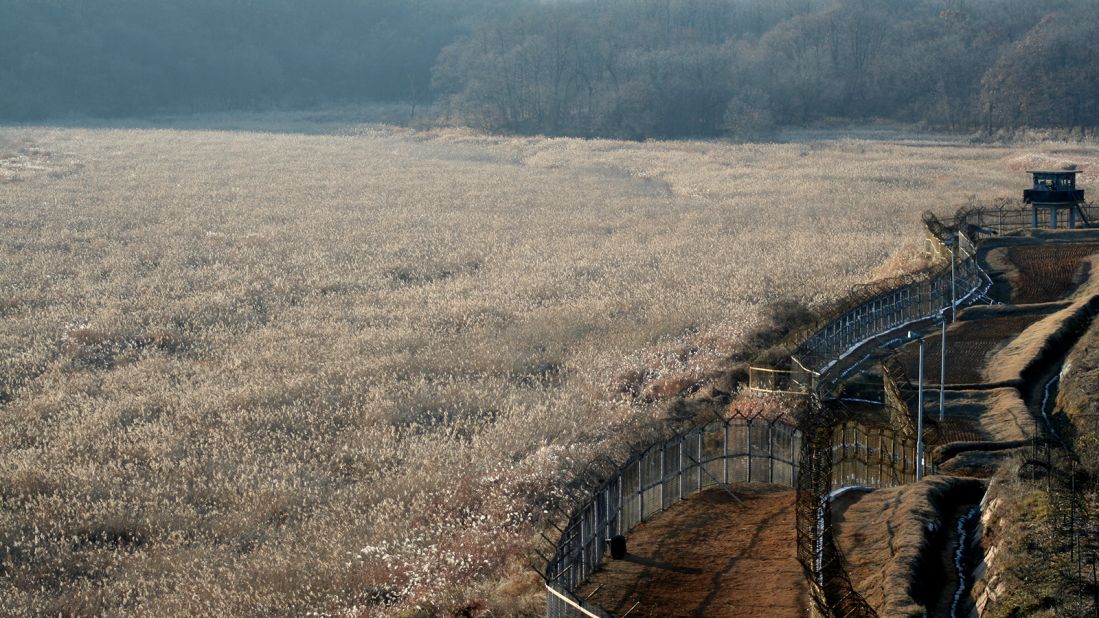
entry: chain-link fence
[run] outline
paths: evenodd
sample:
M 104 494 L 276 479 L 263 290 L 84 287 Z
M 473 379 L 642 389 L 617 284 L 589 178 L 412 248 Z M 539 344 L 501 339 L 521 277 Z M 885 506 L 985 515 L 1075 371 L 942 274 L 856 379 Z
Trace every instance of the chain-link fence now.
M 862 487 L 885 488 L 911 483 L 917 481 L 917 445 L 914 436 L 907 436 L 888 427 L 869 427 L 854 421 L 847 421 L 833 427 L 831 444 L 832 458 L 832 487 Z M 932 473 L 933 465 L 930 453 L 924 453 L 924 469 L 927 475 Z
M 749 367 L 748 390 L 758 393 L 805 395 L 815 390 L 815 377 L 811 374 L 797 368 L 790 370 L 783 370 L 761 367 Z
M 818 611 L 833 614 L 871 616 L 875 614 L 847 582 L 843 560 L 831 537 L 828 498 L 832 488 L 850 486 L 891 487 L 916 481 L 916 437 L 899 422 L 897 429 L 867 427 L 855 422 L 836 423 L 820 418 L 813 420 L 814 445 L 803 439 L 801 430 L 787 423 L 756 418 L 737 418 L 700 427 L 649 448 L 629 461 L 572 514 L 547 565 L 548 617 L 604 618 L 608 615 L 575 595 L 577 588 L 599 567 L 612 536 L 622 534 L 676 502 L 715 484 L 739 482 L 772 482 L 798 488 L 798 554 L 810 578 Z M 976 301 L 989 291 L 991 280 L 977 261 L 977 239 L 1032 227 L 1032 210 L 1028 207 L 961 209 L 952 227 L 944 225 L 932 215 L 924 215 L 935 266 L 928 271 L 856 287 L 851 294 L 822 315 L 827 316 L 790 334 L 793 351 L 790 370 L 750 369 L 751 390 L 808 394 L 820 405 L 815 394 L 831 385 L 825 375 L 842 359 L 868 341 Z M 800 472 L 806 452 L 813 454 L 813 480 Z M 1085 220 L 1099 222 L 1099 209 L 1084 205 Z M 893 384 L 898 414 L 908 420 L 907 407 L 900 415 L 900 385 Z M 924 470 L 933 471 L 930 454 L 925 454 Z M 886 372 L 887 400 L 890 375 Z
M 831 313 L 831 317 L 820 321 L 811 330 L 802 332 L 794 353 L 794 366 L 819 376 L 828 372 L 838 362 L 867 341 L 903 327 L 940 315 L 949 310 L 972 302 L 988 289 L 991 282 L 978 263 L 976 245 L 966 233 L 942 226 L 933 216 L 925 217 L 936 255 L 945 256 L 946 264 L 939 263 L 933 270 L 858 288 Z M 827 386 L 828 380 L 818 380 L 820 385 Z
M 822 374 L 863 343 L 875 337 L 934 316 L 950 308 L 954 303 L 961 304 L 981 288 L 985 281 L 975 259 L 967 258 L 959 261 L 953 274 L 949 269 L 922 280 L 916 280 L 868 299 L 837 316 L 803 341 L 796 351 L 796 357 L 803 366 Z
M 551 618 L 606 615 L 575 595 L 575 591 L 598 567 L 607 551 L 609 539 L 629 530 L 679 501 L 714 485 L 751 482 L 774 483 L 796 488 L 801 448 L 801 432 L 785 421 L 756 416 L 717 421 L 698 427 L 651 447 L 630 459 L 614 476 L 593 493 L 590 500 L 574 511 L 562 532 L 553 557 L 548 562 L 546 572 L 548 595 L 547 616 Z

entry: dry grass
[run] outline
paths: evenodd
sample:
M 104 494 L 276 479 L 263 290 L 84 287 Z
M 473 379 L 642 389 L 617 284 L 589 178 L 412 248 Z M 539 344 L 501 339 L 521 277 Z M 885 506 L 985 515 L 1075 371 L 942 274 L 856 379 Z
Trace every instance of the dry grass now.
M 954 442 L 1010 442 L 1034 438 L 1035 421 L 1016 388 L 1005 387 L 982 390 L 969 390 L 947 391 L 946 402 L 947 421 L 940 426 L 936 421 L 938 434 L 930 442 L 941 446 Z M 933 393 L 927 406 L 927 415 L 937 420 L 938 407 L 936 398 Z M 958 431 L 955 436 L 950 430 L 955 428 L 963 428 L 969 431 Z
M 561 488 L 598 454 L 616 455 L 660 409 L 640 393 L 663 394 L 710 374 L 766 320 L 761 307 L 783 297 L 822 304 L 863 279 L 903 241 L 920 237 L 919 214 L 926 206 L 1017 192 L 1026 180 L 1009 163 L 1053 146 L 1006 148 L 848 141 L 740 146 L 706 142 L 647 143 L 492 137 L 452 129 L 425 133 L 363 126 L 339 136 L 191 130 L 0 129 L 0 151 L 29 158 L 0 190 L 0 558 L 0 613 L 139 615 L 434 614 L 467 604 L 510 614 L 539 612 L 537 583 L 522 565 L 548 502 L 567 502 Z M 634 374 L 642 385 L 634 390 L 615 387 Z
M 940 555 L 947 536 L 951 511 L 975 494 L 979 498 L 982 487 L 979 480 L 932 476 L 920 482 L 899 487 L 866 492 L 854 491 L 843 494 L 833 502 L 833 527 L 837 545 L 847 561 L 849 576 L 855 589 L 882 616 L 923 616 L 941 601 L 935 595 L 941 591 L 931 579 L 944 577 L 945 565 L 940 564 Z M 941 590 L 953 590 L 948 585 Z
M 973 385 L 985 382 L 989 367 L 993 367 L 997 352 L 1005 347 L 1014 338 L 1032 324 L 1044 318 L 1041 314 L 1031 313 L 1014 314 L 1003 312 L 995 317 L 982 313 L 978 319 L 973 319 L 976 314 L 966 312 L 960 320 L 949 326 L 947 334 L 947 385 Z M 919 349 L 917 344 L 913 343 L 904 346 L 898 353 L 898 359 L 904 365 L 907 376 L 917 376 L 919 368 Z M 936 361 L 941 357 L 942 335 L 936 334 L 926 337 L 925 356 Z M 939 362 L 926 362 L 925 367 L 925 378 L 930 383 L 940 383 L 941 366 Z
M 1007 250 L 1007 257 L 1016 267 L 1012 279 L 1013 287 L 1012 302 L 1017 304 L 1050 302 L 1057 300 L 1071 293 L 1080 277 L 1080 266 L 1085 263 L 1085 258 L 1099 252 L 1099 244 L 1091 243 L 1070 243 L 1066 244 L 1050 244 L 1013 247 Z
M 988 382 L 1002 382 L 1024 379 L 1026 373 L 1039 369 L 1052 349 L 1064 344 L 1071 331 L 1078 329 L 1088 320 L 1099 297 L 1099 277 L 1090 276 L 1099 262 L 1099 256 L 1090 256 L 1082 260 L 1088 263 L 1089 278 L 1074 292 L 1072 304 L 1032 324 L 1006 345 L 991 355 L 984 373 Z
M 1059 552 L 1051 535 L 1054 526 L 1050 521 L 1056 514 L 1042 479 L 1035 483 L 1022 480 L 1013 475 L 1018 469 L 1018 460 L 1003 467 L 991 483 L 982 512 L 982 544 L 984 559 L 978 569 L 979 577 L 974 590 L 982 615 L 998 618 L 1029 616 L 1040 618 L 1055 616 L 1082 616 L 1087 614 L 1070 611 L 1075 596 L 1066 587 L 1064 574 L 1068 568 L 1066 552 Z
M 1070 424 L 1075 450 L 1084 466 L 1094 478 L 1099 478 L 1099 321 L 1093 320 L 1088 330 L 1075 345 L 1066 359 L 1060 375 L 1055 410 L 1065 413 Z

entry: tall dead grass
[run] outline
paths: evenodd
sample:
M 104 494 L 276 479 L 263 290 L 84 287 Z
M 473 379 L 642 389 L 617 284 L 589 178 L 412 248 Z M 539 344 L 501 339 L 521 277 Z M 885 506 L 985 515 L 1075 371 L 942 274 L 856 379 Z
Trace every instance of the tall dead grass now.
M 489 137 L 455 129 L 422 133 L 366 126 L 340 136 L 206 131 L 0 128 L 0 142 L 45 153 L 0 192 L 0 613 L 171 615 L 429 615 L 468 605 L 512 614 L 539 611 L 536 581 L 524 565 L 538 528 L 568 503 L 573 476 L 600 455 L 617 456 L 659 412 L 652 395 L 706 377 L 768 320 L 761 308 L 783 298 L 820 305 L 861 280 L 903 241 L 919 237 L 919 213 L 928 207 L 1022 188 L 1010 160 L 1031 150 L 849 141 L 737 146 L 712 142 L 635 143 L 595 140 Z

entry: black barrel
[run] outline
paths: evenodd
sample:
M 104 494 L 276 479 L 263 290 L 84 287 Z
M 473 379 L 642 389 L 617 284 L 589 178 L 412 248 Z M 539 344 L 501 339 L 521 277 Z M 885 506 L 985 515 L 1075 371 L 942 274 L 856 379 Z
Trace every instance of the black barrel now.
M 616 535 L 610 539 L 610 553 L 612 558 L 616 560 L 621 560 L 627 555 L 627 546 L 626 537 L 623 535 Z

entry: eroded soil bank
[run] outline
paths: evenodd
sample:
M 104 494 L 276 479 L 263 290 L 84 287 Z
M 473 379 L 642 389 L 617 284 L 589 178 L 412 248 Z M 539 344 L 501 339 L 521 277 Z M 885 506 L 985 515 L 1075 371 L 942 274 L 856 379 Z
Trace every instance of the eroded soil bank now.
M 958 545 L 958 523 L 982 498 L 985 485 L 983 480 L 933 476 L 917 483 L 882 490 L 845 492 L 832 503 L 833 529 L 837 545 L 847 559 L 849 576 L 855 589 L 882 616 L 948 616 L 954 592 L 959 584 L 955 566 L 955 551 Z

